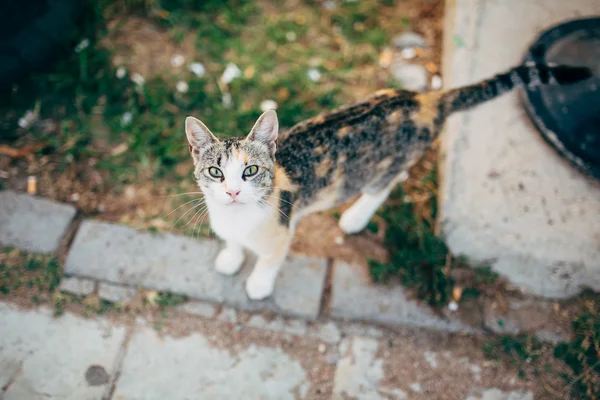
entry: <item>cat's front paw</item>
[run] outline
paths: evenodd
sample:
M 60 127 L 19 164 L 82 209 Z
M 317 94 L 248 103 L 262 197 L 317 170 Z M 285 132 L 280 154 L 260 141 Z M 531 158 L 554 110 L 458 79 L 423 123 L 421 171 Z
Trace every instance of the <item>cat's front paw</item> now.
M 215 267 L 216 271 L 224 275 L 233 275 L 237 273 L 240 269 L 243 263 L 244 259 L 244 254 L 242 249 L 234 249 L 230 247 L 226 247 L 220 251 L 215 261 Z
M 264 299 L 268 297 L 273 294 L 275 280 L 270 277 L 266 277 L 261 274 L 254 271 L 249 277 L 246 282 L 246 290 L 248 297 L 252 300 L 260 300 Z

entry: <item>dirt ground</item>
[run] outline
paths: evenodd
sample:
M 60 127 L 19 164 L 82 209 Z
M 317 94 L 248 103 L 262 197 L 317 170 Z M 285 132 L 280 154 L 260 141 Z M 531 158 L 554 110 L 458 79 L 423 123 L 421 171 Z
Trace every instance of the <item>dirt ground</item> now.
M 191 234 L 201 236 L 210 235 L 207 219 L 195 213 L 185 201 L 200 195 L 191 178 L 192 161 L 175 166 L 177 178 L 156 178 L 141 169 L 137 180 L 121 187 L 112 187 L 110 173 L 94 167 L 100 161 L 92 157 L 68 163 L 66 168 L 58 170 L 60 152 L 49 155 L 29 154 L 20 159 L 0 154 L 0 177 L 5 188 L 26 192 L 28 176 L 36 176 L 38 195 L 75 205 L 85 216 L 127 224 L 140 229 L 153 229 Z M 172 40 L 168 32 L 145 18 L 133 16 L 124 20 L 116 20 L 109 23 L 110 34 L 101 42 L 114 53 L 113 62 L 148 77 L 169 73 L 172 69 L 170 61 L 174 54 L 184 54 L 193 60 L 198 51 L 194 44 L 194 33 L 184 34 L 183 39 L 177 43 Z M 344 238 L 331 211 L 308 216 L 300 225 L 292 247 L 294 251 L 311 255 L 342 259 L 366 265 L 365 260 L 370 259 L 385 261 L 388 255 L 382 244 L 383 230 L 377 235 L 367 232 Z M 423 35 L 427 42 L 427 48 L 420 52 L 412 62 L 428 66 L 429 71 L 438 72 L 441 59 L 443 5 L 439 2 L 410 0 L 395 3 L 392 14 L 380 17 L 381 27 L 392 36 L 405 30 L 398 21 L 401 15 L 410 19 L 415 31 Z M 377 89 L 387 86 L 388 74 L 380 65 L 359 65 L 352 72 L 346 85 L 341 88 L 349 102 L 360 100 Z M 417 198 L 420 192 L 420 178 L 433 168 L 437 157 L 436 151 L 431 151 L 420 165 L 415 167 L 410 180 L 404 185 L 409 194 L 414 193 Z M 94 146 L 108 153 L 123 151 L 119 145 L 109 145 L 96 133 Z M 308 4 L 296 0 L 285 2 L 284 8 L 299 15 L 307 10 Z M 303 44 L 326 39 L 320 30 L 310 30 Z M 259 2 L 265 13 L 275 19 L 280 12 L 268 2 Z M 37 128 L 51 130 L 56 128 L 51 121 L 40 121 Z M 190 222 L 183 228 L 173 227 L 178 220 Z M 106 128 L 99 122 L 92 128 L 99 132 Z M 339 47 L 343 50 L 352 44 L 342 41 Z M 389 45 L 380 56 L 390 57 Z M 192 193 L 186 197 L 175 196 L 174 193 Z M 24 147 L 27 143 L 16 142 L 15 147 Z M 376 221 L 381 228 L 385 228 L 384 221 Z

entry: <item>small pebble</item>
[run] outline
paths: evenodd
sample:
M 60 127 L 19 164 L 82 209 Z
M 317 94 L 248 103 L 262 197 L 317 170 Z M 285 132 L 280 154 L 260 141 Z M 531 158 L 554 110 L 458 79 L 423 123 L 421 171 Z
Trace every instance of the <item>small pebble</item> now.
M 330 11 L 335 10 L 337 7 L 337 5 L 335 1 L 331 0 L 328 0 L 323 3 L 325 9 L 326 9 Z
M 124 127 L 129 125 L 132 121 L 133 116 L 131 112 L 128 111 L 123 114 L 121 120 L 121 126 L 123 126 Z
M 189 89 L 189 86 L 187 82 L 183 81 L 178 81 L 176 85 L 176 90 L 181 93 L 187 93 Z
M 399 81 L 405 89 L 416 91 L 422 91 L 426 90 L 429 84 L 428 72 L 423 66 L 416 64 L 401 62 L 397 62 L 392 65 L 390 71 L 393 77 Z
M 261 111 L 265 112 L 269 110 L 276 110 L 278 106 L 278 104 L 273 100 L 272 100 L 268 99 L 270 100 L 265 100 L 261 102 L 260 107 Z
M 411 390 L 416 393 L 418 393 L 422 392 L 422 388 L 420 384 L 418 383 L 414 383 L 410 385 Z
M 171 63 L 172 67 L 177 68 L 183 65 L 185 61 L 185 57 L 183 55 L 177 54 L 172 57 L 170 61 L 171 61 Z
M 335 244 L 339 245 L 343 245 L 344 243 L 344 238 L 341 236 L 337 236 L 339 237 L 336 237 L 334 241 L 335 241 Z
M 459 307 L 458 308 L 458 304 L 454 301 L 451 301 L 448 305 L 448 309 L 453 312 L 457 311 Z
M 409 47 L 415 47 L 426 48 L 426 42 L 424 37 L 414 32 L 405 32 L 394 37 L 393 42 L 394 46 L 399 49 L 403 49 Z
M 235 79 L 240 77 L 242 74 L 242 72 L 237 65 L 232 63 L 228 63 L 221 77 L 221 81 L 225 83 L 225 84 L 229 84 L 231 82 Z
M 78 53 L 79 53 L 89 47 L 90 43 L 90 40 L 86 38 L 85 37 L 75 48 L 75 52 Z
M 326 349 L 326 345 L 322 343 L 320 345 L 319 343 L 318 349 L 319 353 L 325 353 Z
M 105 212 L 105 205 L 103 204 L 99 204 L 97 209 L 99 213 L 100 212 L 101 213 Z
M 69 163 L 73 162 L 74 158 L 73 154 L 70 153 L 65 156 L 65 160 L 68 164 Z
M 76 202 L 80 200 L 80 196 L 79 193 L 72 193 L 71 197 L 71 201 L 74 202 Z
M 232 97 L 230 93 L 223 93 L 222 98 L 222 103 L 225 108 L 231 108 L 233 104 L 232 99 Z
M 434 90 L 440 90 L 442 87 L 442 77 L 437 74 L 433 76 L 431 80 L 431 88 Z
M 414 59 L 416 56 L 416 51 L 414 47 L 406 47 L 408 48 L 403 48 L 401 51 L 401 57 L 407 60 Z
M 136 84 L 139 86 L 143 86 L 145 82 L 145 78 L 140 74 L 138 73 L 133 73 L 131 76 L 131 80 Z
M 195 63 L 190 64 L 189 68 L 191 72 L 193 72 L 197 77 L 201 77 L 205 75 L 206 71 L 206 70 L 203 64 L 198 62 L 193 62 Z
M 30 110 L 28 110 L 18 121 L 18 123 L 19 127 L 23 128 L 27 128 L 28 127 L 35 121 L 36 117 L 34 112 Z
M 119 66 L 121 67 L 118 67 L 115 74 L 118 79 L 122 79 L 126 76 L 127 72 L 127 69 L 123 66 Z
M 289 42 L 293 42 L 296 41 L 297 38 L 297 34 L 295 33 L 296 32 L 290 31 L 286 33 L 286 38 Z
M 321 77 L 321 74 L 317 68 L 310 68 L 307 73 L 309 79 L 315 82 L 319 81 Z

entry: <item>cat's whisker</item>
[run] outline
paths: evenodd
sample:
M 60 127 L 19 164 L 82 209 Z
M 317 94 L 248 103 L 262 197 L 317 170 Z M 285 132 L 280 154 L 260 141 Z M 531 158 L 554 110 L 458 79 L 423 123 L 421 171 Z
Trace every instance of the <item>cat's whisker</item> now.
M 200 202 L 198 202 L 192 207 L 188 210 L 176 220 L 176 221 L 172 226 L 169 232 L 171 232 L 176 226 L 179 221 L 186 215 L 191 211 L 201 206 Z
M 189 192 L 172 195 L 165 195 L 159 197 L 168 198 L 178 197 L 180 196 L 196 194 L 204 194 L 200 191 L 196 192 Z
M 289 216 L 284 213 L 281 209 L 268 201 L 264 199 L 261 200 L 261 201 L 269 205 L 275 209 L 275 210 L 279 211 L 280 214 L 288 220 L 289 220 Z
M 204 224 L 204 220 L 208 215 L 208 208 L 197 220 L 193 230 L 192 231 L 192 239 L 194 238 L 195 234 L 196 227 L 197 225 L 198 227 L 198 241 L 200 238 L 201 229 L 203 222 Z M 198 222 L 200 222 L 199 227 L 198 224 Z
M 189 223 L 193 221 L 193 220 L 197 214 L 206 210 L 207 210 L 208 207 L 206 206 L 202 206 L 204 207 L 200 207 L 200 210 L 196 212 L 192 218 L 184 225 L 181 227 L 183 228 L 188 225 L 189 225 Z
M 204 198 L 198 198 L 190 200 L 179 206 L 167 214 L 161 217 L 161 219 L 165 218 L 172 214 L 182 207 L 186 205 L 195 201 L 204 201 Z

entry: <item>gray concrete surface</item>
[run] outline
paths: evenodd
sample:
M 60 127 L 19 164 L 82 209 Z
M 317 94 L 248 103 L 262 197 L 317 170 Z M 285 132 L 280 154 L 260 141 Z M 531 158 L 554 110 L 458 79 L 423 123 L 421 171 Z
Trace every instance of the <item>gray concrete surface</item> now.
M 442 144 L 445 159 L 442 164 L 442 187 L 440 193 L 441 228 L 453 253 L 465 255 L 473 261 L 491 262 L 493 268 L 516 284 L 537 295 L 559 298 L 577 294 L 584 286 L 600 290 L 600 185 L 587 179 L 560 158 L 542 140 L 530 122 L 515 91 L 469 112 L 453 115 L 448 122 Z M 529 46 L 541 32 L 553 25 L 573 18 L 600 14 L 600 2 L 593 0 L 564 1 L 560 0 L 531 1 L 513 0 L 449 0 L 446 4 L 444 58 L 445 87 L 455 87 L 476 82 L 519 64 Z
M 94 280 L 84 278 L 70 277 L 63 277 L 59 285 L 59 290 L 67 293 L 82 296 L 86 296 L 91 294 L 94 292 L 96 283 Z
M 225 277 L 214 271 L 214 261 L 221 244 L 211 240 L 196 240 L 186 237 L 167 234 L 156 234 L 144 233 L 125 226 L 85 220 L 76 235 L 65 264 L 65 273 L 116 283 L 168 291 L 184 294 L 196 299 L 222 303 L 246 310 L 275 310 L 285 314 L 315 319 L 318 315 L 326 271 L 326 264 L 324 260 L 303 256 L 290 256 L 284 265 L 278 279 L 273 298 L 265 301 L 249 301 L 243 287 L 244 281 L 251 271 L 253 260 L 250 256 L 241 272 L 236 277 Z
M 74 207 L 49 200 L 11 191 L 5 190 L 0 192 L 0 245 L 9 246 L 36 253 L 50 253 L 56 251 L 68 227 L 75 215 L 76 211 Z
M 48 399 L 73 400 L 101 400 L 107 390 L 108 382 L 102 380 L 90 381 L 90 374 L 85 374 L 91 367 L 109 377 L 114 373 L 119 352 L 125 337 L 125 328 L 107 325 L 103 320 L 88 320 L 67 314 L 57 319 L 53 318 L 51 310 L 21 311 L 5 303 L 0 303 L 0 388 L 5 388 L 4 394 L 0 390 L 0 397 L 4 400 L 44 400 Z
M 125 303 L 130 302 L 134 299 L 136 292 L 135 288 L 103 282 L 100 282 L 98 289 L 98 297 L 105 300 L 115 303 Z
M 182 338 L 166 336 L 160 337 L 154 330 L 145 328 L 139 331 L 131 338 L 120 376 L 115 389 L 114 398 L 131 400 L 198 399 L 265 399 L 290 400 L 307 397 L 301 395 L 307 391 L 307 374 L 301 365 L 281 349 L 251 345 L 239 351 L 220 347 L 198 332 Z
M 430 307 L 408 298 L 404 289 L 397 285 L 388 288 L 380 285 L 367 285 L 368 278 L 365 274 L 365 269 L 358 265 L 353 265 L 340 261 L 335 261 L 333 267 L 333 282 L 331 304 L 331 315 L 340 318 L 376 322 L 394 325 L 400 325 L 418 327 L 424 327 L 449 331 L 469 331 L 470 328 L 457 322 L 443 319 L 433 313 Z

